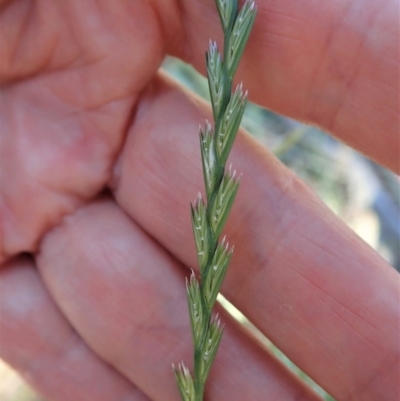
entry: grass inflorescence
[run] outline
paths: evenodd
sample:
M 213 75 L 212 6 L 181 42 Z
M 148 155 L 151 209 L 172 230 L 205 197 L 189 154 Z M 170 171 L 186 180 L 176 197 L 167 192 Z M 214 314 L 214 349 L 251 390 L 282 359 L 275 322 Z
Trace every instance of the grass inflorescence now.
M 206 197 L 206 202 L 200 193 L 191 205 L 192 224 L 200 271 L 200 280 L 193 271 L 186 283 L 188 302 L 194 349 L 194 367 L 192 375 L 182 361 L 174 370 L 182 401 L 203 401 L 204 387 L 222 337 L 223 329 L 218 316 L 213 317 L 212 311 L 228 267 L 233 251 L 224 237 L 221 241 L 220 236 L 230 211 L 239 186 L 240 178 L 232 168 L 226 169 L 226 163 L 239 127 L 247 101 L 247 92 L 243 92 L 241 83 L 232 93 L 232 81 L 254 22 L 256 11 L 254 0 L 248 0 L 239 11 L 237 0 L 216 0 L 217 7 L 224 35 L 223 55 L 221 55 L 216 43 L 211 40 L 206 55 L 207 72 L 214 122 L 214 127 L 208 121 L 200 129 L 200 145 Z

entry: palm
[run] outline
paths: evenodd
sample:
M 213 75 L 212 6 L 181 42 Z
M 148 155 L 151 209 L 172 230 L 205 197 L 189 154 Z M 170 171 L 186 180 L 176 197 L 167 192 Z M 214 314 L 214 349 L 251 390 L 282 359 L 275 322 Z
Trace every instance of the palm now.
M 4 217 L 6 222 L 15 216 L 17 220 L 12 225 L 24 225 L 24 233 L 18 232 L 9 242 L 5 237 L 4 248 L 6 255 L 22 249 L 33 251 L 38 238 L 46 226 L 56 221 L 67 211 L 72 211 L 83 201 L 90 199 L 103 188 L 111 176 L 115 159 L 122 146 L 126 127 L 138 97 L 153 77 L 163 57 L 162 50 L 163 46 L 154 15 L 146 5 L 124 3 L 113 6 L 109 13 L 95 5 L 85 8 L 74 2 L 63 7 L 48 1 L 31 7 L 25 1 L 8 5 L 10 12 L 4 12 L 3 22 L 6 29 L 15 31 L 15 35 L 3 36 L 9 46 L 3 65 L 3 80 L 16 79 L 3 92 L 5 110 L 2 125 L 9 134 L 3 140 L 2 149 L 6 156 L 3 162 L 4 171 L 15 171 L 5 176 L 3 180 L 17 180 L 18 191 L 5 195 L 5 202 L 13 207 Z M 15 157 L 21 160 L 15 167 Z M 28 205 L 25 199 L 31 199 Z
M 167 53 L 180 56 L 200 68 L 208 37 L 218 35 L 217 17 L 211 1 L 174 2 L 160 1 L 37 2 L 9 1 L 0 6 L 0 40 L 5 56 L 0 59 L 1 100 L 1 221 L 3 232 L 0 257 L 5 266 L 1 273 L 1 355 L 18 369 L 28 371 L 28 378 L 49 397 L 56 400 L 175 399 L 176 389 L 169 363 L 188 358 L 190 343 L 181 264 L 195 268 L 187 209 L 188 202 L 201 186 L 201 175 L 195 128 L 208 110 L 156 71 Z M 238 168 L 251 178 L 243 183 L 236 214 L 227 231 L 235 244 L 246 244 L 237 251 L 224 291 L 283 351 L 339 399 L 354 397 L 364 400 L 391 399 L 398 389 L 395 376 L 396 352 L 396 274 L 331 216 L 293 177 L 243 134 L 235 149 Z M 251 46 L 241 66 L 241 74 L 255 100 L 289 115 L 318 123 L 386 165 L 396 170 L 396 133 L 395 62 L 380 63 L 383 55 L 359 49 L 369 24 L 349 31 L 352 44 L 338 58 L 348 70 L 334 69 L 335 41 L 319 57 L 308 49 L 326 48 L 324 24 L 304 22 L 313 4 L 298 10 L 290 4 L 275 5 L 259 0 L 260 18 Z M 295 399 L 301 394 L 307 400 L 315 400 L 266 353 L 262 352 L 230 322 L 209 390 L 215 399 Z M 377 77 L 379 89 L 366 95 L 360 88 L 372 79 L 379 64 L 390 84 Z M 345 2 L 320 11 L 322 20 L 334 26 L 335 11 L 338 19 Z M 392 1 L 373 28 L 390 26 Z M 376 119 L 365 117 L 372 103 L 361 104 L 366 98 L 373 100 Z M 370 76 L 358 65 L 371 65 Z M 382 39 L 381 51 L 393 47 Z M 361 103 L 360 112 L 354 112 L 355 101 Z M 31 252 L 30 258 L 17 256 L 22 252 Z M 384 139 L 374 134 L 379 127 Z M 369 14 L 375 13 L 372 1 Z M 41 362 L 34 365 L 33 355 Z

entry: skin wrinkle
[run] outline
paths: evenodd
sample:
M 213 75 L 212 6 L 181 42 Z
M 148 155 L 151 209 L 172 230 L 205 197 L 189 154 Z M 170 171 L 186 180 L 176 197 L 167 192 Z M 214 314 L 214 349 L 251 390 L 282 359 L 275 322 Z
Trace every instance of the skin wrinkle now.
M 397 97 L 399 88 L 399 85 L 393 86 L 387 76 L 385 75 L 380 76 L 377 74 L 374 78 L 374 80 L 370 79 L 365 79 L 365 83 L 370 85 L 378 94 L 381 86 L 382 87 L 390 93 L 388 97 L 393 98 Z M 386 106 L 392 109 L 392 111 L 396 111 L 396 105 L 393 105 L 390 103 Z
M 268 8 L 268 5 L 267 5 L 261 9 L 259 13 L 265 13 L 266 16 L 270 16 L 275 15 L 283 18 L 293 22 L 298 22 L 305 23 L 304 19 L 298 17 L 290 14 L 283 11 L 280 11 L 276 9 L 272 8 Z
M 262 245 L 263 239 L 262 233 L 260 236 L 259 230 L 263 228 L 257 225 L 258 217 L 253 213 L 257 206 L 247 204 L 245 211 L 242 207 L 241 214 L 247 210 L 245 215 L 250 227 L 255 227 L 251 236 L 253 239 L 252 243 L 257 243 L 259 246 L 254 247 L 252 257 L 254 269 L 253 277 L 256 282 L 257 276 L 269 268 L 269 262 L 274 256 L 275 251 L 291 232 L 305 220 L 308 218 L 305 214 L 300 214 L 296 213 L 293 204 L 293 200 L 296 199 L 296 194 L 299 188 L 304 189 L 305 185 L 299 181 L 290 171 L 289 176 L 280 188 L 278 200 L 276 202 L 279 208 L 274 215 L 274 234 L 269 236 L 274 239 L 268 241 L 268 250 Z M 240 220 L 231 230 L 234 232 L 242 230 Z M 270 188 L 265 188 L 265 196 L 261 195 L 262 198 L 268 199 Z M 257 248 L 263 251 L 257 252 Z
M 326 247 L 321 244 L 319 244 L 317 240 L 313 239 L 312 235 L 308 237 L 302 233 L 298 234 L 300 238 L 305 240 L 307 244 L 310 244 L 316 248 L 320 251 L 322 251 L 324 257 L 321 257 L 321 259 L 328 260 L 328 256 L 330 260 L 337 260 L 340 262 L 346 262 L 346 260 L 345 256 L 341 257 L 342 256 L 340 250 L 336 250 L 331 247 Z M 312 252 L 302 252 L 302 251 L 301 247 L 298 251 L 298 252 L 307 257 Z M 304 222 L 307 219 L 303 219 Z M 296 231 L 295 234 L 297 234 Z
M 370 114 L 367 110 L 363 110 L 358 107 L 359 106 L 354 103 L 350 103 L 348 106 L 349 111 L 353 113 L 353 115 L 357 115 L 361 116 L 366 119 L 370 120 L 369 123 L 369 127 L 375 126 L 375 130 L 374 131 L 376 132 L 375 136 L 379 139 L 380 143 L 385 143 L 387 140 L 386 136 L 385 136 L 381 122 L 377 122 Z M 360 152 L 361 152 L 365 153 L 368 149 L 368 144 L 360 144 L 359 148 Z
M 47 75 L 62 73 L 67 69 L 70 70 L 82 68 L 82 63 L 79 62 L 83 57 L 84 53 L 83 49 L 78 49 L 63 62 L 56 62 L 55 57 L 59 48 L 62 44 L 61 37 L 61 31 L 59 32 L 52 32 L 55 37 L 54 42 L 49 51 L 49 54 L 42 63 L 42 67 L 39 68 L 21 76 L 8 76 L 5 84 L 0 84 L 0 88 L 9 86 L 12 84 L 21 84 L 25 81 L 38 78 L 40 77 L 40 68 L 44 69 Z M 75 47 L 79 48 L 79 43 L 75 37 L 74 42 Z
M 97 34 L 101 35 L 102 40 L 107 36 L 108 30 L 106 24 L 106 19 L 99 9 L 96 1 L 82 1 L 82 10 L 78 8 L 73 0 L 69 0 L 66 2 L 59 2 L 57 5 L 61 13 L 68 18 L 65 18 L 68 28 L 68 32 L 73 42 L 79 50 L 79 52 L 82 56 L 83 65 L 90 65 L 95 60 L 101 59 L 105 56 L 105 52 L 103 52 L 95 45 L 96 41 L 92 39 Z M 85 35 L 86 25 L 88 24 L 87 17 L 90 17 L 90 27 L 92 31 L 92 35 Z M 110 45 L 107 42 L 107 47 Z
M 348 97 L 352 94 L 352 90 L 355 83 L 360 81 L 359 74 L 360 76 L 360 71 L 363 66 L 362 60 L 356 64 L 352 62 L 354 69 L 352 73 L 348 76 L 347 81 L 345 85 L 345 89 L 340 102 L 338 102 L 337 107 L 334 111 L 330 120 L 328 120 L 327 125 L 328 130 L 334 132 L 338 129 L 336 126 L 344 107 L 347 106 L 348 101 Z M 358 48 L 354 52 L 353 58 L 363 60 L 363 58 L 359 56 L 364 50 L 365 52 L 366 45 L 371 36 L 376 24 L 377 19 L 383 11 L 379 6 L 376 12 L 372 12 L 372 14 L 368 20 L 368 29 L 364 33 L 364 35 L 360 43 Z M 387 0 L 384 6 L 388 6 L 390 4 L 391 0 Z M 358 0 L 359 2 L 364 0 Z M 350 11 L 352 8 L 350 6 Z
M 12 46 L 13 50 L 11 53 L 9 60 L 10 60 L 9 64 L 9 70 L 12 71 L 15 67 L 16 62 L 17 58 L 21 45 L 22 40 L 28 31 L 28 26 L 34 16 L 33 10 L 35 10 L 35 2 L 31 0 L 28 4 L 28 8 L 25 10 L 25 14 L 24 18 L 20 24 L 15 40 L 14 46 Z M 15 69 L 18 71 L 18 68 Z
M 360 108 L 360 105 L 354 102 L 349 103 L 348 108 L 353 110 L 355 114 L 362 115 L 364 118 L 369 120 L 370 126 L 374 126 L 376 129 L 376 135 L 380 137 L 383 142 L 386 139 L 382 135 L 382 131 L 384 127 L 382 125 L 382 120 L 386 120 L 386 123 L 396 126 L 398 123 L 397 119 L 398 115 L 396 117 L 397 110 L 393 107 L 386 107 L 386 104 L 381 110 L 377 110 L 376 115 L 372 116 L 368 113 L 367 108 Z M 373 108 L 373 102 L 363 98 L 363 105 Z
M 186 20 L 183 15 L 183 8 L 181 0 L 147 0 L 157 19 L 161 28 L 163 38 L 165 38 L 164 43 L 165 48 L 164 50 L 166 54 L 170 54 L 178 57 L 183 52 L 184 42 L 180 39 L 185 36 L 185 24 Z
M 20 32 L 13 47 L 15 49 L 10 54 L 8 59 L 4 58 L 5 65 L 0 65 L 0 88 L 5 88 L 14 83 L 23 82 L 36 76 L 37 72 L 46 67 L 50 61 L 55 50 L 56 50 L 59 37 L 55 32 L 52 32 L 53 37 L 51 43 L 47 42 L 45 44 L 49 47 L 48 56 L 44 56 L 42 61 L 35 56 L 31 56 L 30 60 L 34 65 L 27 71 L 29 64 L 26 60 L 18 61 L 18 55 L 21 51 L 21 46 L 24 50 L 29 52 L 24 44 L 27 36 L 32 40 L 36 39 L 36 36 L 28 35 L 28 25 L 32 24 L 33 15 L 30 11 L 38 9 L 34 6 L 39 2 L 29 1 L 23 3 L 31 3 L 30 9 L 26 12 L 26 16 L 24 20 L 21 24 Z M 23 1 L 10 0 L 10 7 L 19 7 L 19 3 Z M 39 42 L 38 46 L 41 46 L 44 41 L 42 38 Z M 7 11 L 0 10 L 4 15 Z M 2 14 L 1 18 L 6 18 Z
M 309 337 L 297 328 L 295 324 L 292 323 L 289 319 L 285 319 L 285 324 L 290 327 L 294 331 L 295 331 L 298 336 L 300 336 L 303 341 L 310 345 L 310 348 L 312 348 L 313 342 Z M 320 355 L 325 355 L 331 363 L 339 367 L 342 370 L 344 378 L 346 374 L 346 371 L 341 363 L 334 359 L 333 355 L 324 348 L 319 350 Z M 295 312 L 293 312 L 293 315 L 303 322 L 306 326 L 310 327 L 312 332 L 316 333 L 319 338 L 325 343 L 330 345 L 329 341 L 317 331 L 298 314 Z M 321 385 L 320 380 L 314 376 L 310 376 L 316 383 Z M 299 354 L 303 350 L 298 350 Z M 294 359 L 293 361 L 295 364 L 296 362 Z
M 49 53 L 48 57 L 44 60 L 43 64 L 43 68 L 47 68 L 44 66 L 49 66 L 52 64 L 52 60 L 57 50 L 57 49 L 61 47 L 61 41 L 60 34 L 55 34 L 55 39 L 54 37 L 53 43 L 49 51 Z M 73 59 L 65 64 L 64 68 L 68 68 L 68 65 L 71 65 L 76 59 L 77 58 Z M 21 79 L 24 80 L 28 79 L 28 77 L 25 77 Z M 29 76 L 30 79 L 33 76 Z
M 42 69 L 46 69 L 50 64 L 54 54 L 60 45 L 60 34 L 53 30 L 51 35 L 52 39 L 48 44 L 48 53 L 47 57 L 44 57 L 43 61 L 41 66 L 39 66 L 38 70 Z M 39 26 L 43 26 L 47 21 L 48 16 L 44 15 L 43 8 L 38 7 L 37 18 L 38 21 L 36 25 Z M 38 42 L 37 46 L 40 46 L 42 40 L 36 41 Z M 36 4 L 44 0 L 40 0 L 35 2 Z M 26 37 L 27 36 L 32 36 L 32 34 L 27 33 Z M 35 32 L 35 27 L 30 30 Z M 22 79 L 26 80 L 26 77 Z
M 334 344 L 328 339 L 316 328 L 306 321 L 299 313 L 293 312 L 293 315 L 299 319 L 304 325 L 308 327 L 311 332 L 321 341 L 325 346 L 319 351 L 323 354 L 327 356 L 331 363 L 339 367 L 340 367 L 342 375 L 345 376 L 347 371 L 340 362 L 338 362 L 334 355 L 337 350 Z M 310 348 L 313 348 L 314 342 L 307 337 L 301 332 L 297 331 L 300 336 L 307 340 L 310 345 Z M 310 376 L 319 384 L 323 386 L 324 384 L 318 378 L 314 376 Z
M 327 297 L 339 305 L 350 313 L 355 316 L 370 327 L 378 332 L 378 333 L 383 334 L 381 330 L 377 327 L 373 325 L 357 313 L 353 311 L 347 307 L 337 299 L 333 298 L 327 291 L 324 291 L 322 287 L 320 287 L 313 282 L 312 279 L 306 277 L 306 276 L 302 275 L 300 271 L 295 269 L 295 264 L 290 263 L 293 270 L 311 284 L 318 290 L 323 293 Z M 325 301 L 324 301 L 323 297 L 319 296 L 320 300 L 331 309 L 334 314 L 335 314 L 348 325 L 356 331 L 356 329 L 347 322 L 343 320 L 343 318 Z M 371 344 L 375 349 L 379 349 L 375 345 L 371 343 Z M 370 312 L 365 309 L 364 312 Z M 365 339 L 366 341 L 370 342 L 369 340 Z
M 348 308 L 341 302 L 339 298 L 337 299 L 333 298 L 327 291 L 324 291 L 322 287 L 318 287 L 312 280 L 311 278 L 307 278 L 306 276 L 302 275 L 299 269 L 296 269 L 296 265 L 292 263 L 287 259 L 287 263 L 289 263 L 292 269 L 299 274 L 305 279 L 315 286 L 329 298 L 340 305 L 343 308 L 355 316 L 366 324 L 371 328 L 381 334 L 383 334 L 382 330 L 377 326 L 369 322 L 358 313 Z M 340 255 L 340 253 L 336 255 L 332 254 L 329 249 L 323 247 L 319 244 L 310 236 L 306 241 L 316 246 L 324 252 L 331 254 L 335 258 Z M 363 307 L 364 314 L 371 316 L 376 321 L 376 316 L 368 309 Z M 350 292 L 349 288 L 345 289 Z M 305 256 L 309 255 L 305 252 Z
M 331 343 L 313 327 L 308 323 L 299 315 L 295 314 L 306 326 L 310 327 L 311 331 L 315 333 L 322 342 L 329 345 L 332 351 L 330 354 L 326 348 L 326 347 L 319 349 L 319 355 L 327 357 L 328 361 L 334 366 L 340 370 L 341 375 L 339 377 L 336 369 L 335 375 L 338 379 L 342 380 L 342 386 L 346 382 L 347 386 L 349 383 L 348 379 L 343 379 L 348 376 L 348 371 L 338 359 L 334 357 L 334 352 L 336 349 L 332 347 Z M 326 391 L 330 393 L 335 395 L 335 397 L 341 399 L 342 395 L 339 395 L 339 390 L 338 390 L 331 386 L 326 386 L 315 374 L 307 373 L 308 369 L 304 372 Z M 305 335 L 298 330 L 297 330 L 296 326 L 287 321 L 286 323 L 304 340 L 310 345 L 312 350 L 313 342 Z M 297 359 L 295 356 L 292 360 L 297 365 Z M 301 351 L 298 352 L 301 354 Z M 327 371 L 329 372 L 329 368 Z
M 325 301 L 323 297 L 318 294 L 318 291 L 313 292 L 325 306 L 326 305 L 336 317 L 338 317 L 344 324 L 350 328 L 360 337 L 366 342 L 373 348 L 380 353 L 381 350 L 374 344 L 368 339 L 363 336 L 355 327 L 348 322 L 330 305 Z M 320 291 L 324 293 L 324 295 L 331 299 L 340 305 L 346 310 L 358 318 L 364 321 L 360 316 L 353 312 L 345 306 L 338 301 L 332 298 L 329 294 L 324 291 L 313 282 L 312 279 L 308 278 L 299 271 L 294 268 L 294 264 L 288 262 L 296 273 L 302 278 L 312 285 L 315 289 Z M 316 332 L 321 335 L 317 330 Z M 366 323 L 370 326 L 372 325 Z
M 50 48 L 47 57 L 43 59 L 42 66 L 38 69 L 46 69 L 48 65 L 49 67 L 50 65 L 54 55 L 57 50 L 61 45 L 60 40 L 60 34 L 54 33 L 54 37 L 51 45 L 49 45 Z M 21 77 L 23 81 L 24 80 L 28 79 L 27 75 L 26 77 Z M 32 78 L 32 75 L 30 75 L 29 78 Z M 42 23 L 43 25 L 43 20 Z
M 293 315 L 297 317 L 307 326 L 319 336 L 325 343 L 329 344 L 331 343 L 305 320 L 300 315 L 293 311 L 292 310 Z M 285 324 L 289 325 L 293 330 L 307 342 L 310 344 L 312 344 L 307 336 L 297 329 L 295 325 L 294 325 L 287 319 L 285 319 Z M 335 359 L 325 350 L 321 349 L 322 353 L 324 353 L 329 359 L 333 361 Z M 271 298 L 272 294 L 276 292 L 273 287 L 268 288 L 269 297 Z M 259 308 L 259 316 L 263 316 L 266 312 L 264 308 Z M 335 364 L 340 367 L 345 376 L 345 370 L 341 364 L 336 361 L 334 361 Z M 239 292 L 236 298 L 239 299 L 242 297 L 242 294 Z M 262 328 L 266 332 L 269 336 L 268 329 Z M 251 278 L 255 279 L 251 281 L 257 281 L 255 276 Z M 275 295 L 276 299 L 279 299 L 280 297 Z M 258 303 L 262 306 L 262 301 Z M 271 314 L 271 311 L 268 311 L 268 314 Z M 315 377 L 314 380 L 318 380 Z M 299 273 L 296 271 L 297 275 Z M 281 317 L 281 314 L 278 315 Z
M 108 127 L 103 127 L 102 123 L 93 118 L 85 123 L 85 119 L 81 111 L 72 111 L 69 115 L 65 116 L 65 119 L 76 117 L 77 120 L 81 120 L 80 125 L 80 132 L 95 132 L 97 138 L 100 138 L 105 148 L 109 145 L 113 149 L 113 139 L 109 137 Z M 126 111 L 126 121 L 125 126 L 129 124 L 134 117 L 134 113 L 127 107 L 124 106 L 131 103 L 131 96 L 124 98 L 117 98 L 105 105 L 95 109 L 87 110 L 85 111 L 94 113 L 94 117 L 103 117 L 107 112 L 112 113 L 113 109 L 107 111 L 107 107 L 112 106 L 117 106 L 120 104 Z M 116 156 L 110 155 L 109 158 L 115 160 L 123 148 L 127 131 L 124 128 L 124 118 L 119 128 L 117 132 L 121 132 L 120 138 L 113 151 Z M 107 168 L 109 171 L 106 177 L 111 177 L 111 172 L 114 167 L 115 161 L 111 161 Z M 103 182 L 101 186 L 105 186 Z M 110 178 L 106 178 L 107 181 Z
M 301 41 L 301 40 L 295 37 L 291 37 L 287 35 L 280 34 L 271 32 L 268 32 L 268 36 L 271 37 L 277 38 L 279 40 L 277 41 L 284 40 L 291 42 L 300 43 Z
M 399 84 L 395 87 L 390 88 L 387 84 L 385 88 L 386 92 L 385 95 L 385 99 L 393 99 L 393 102 L 391 102 L 384 108 L 376 110 L 375 117 L 381 117 L 381 120 L 389 120 L 390 123 L 393 119 L 393 124 L 398 125 L 398 120 L 395 120 L 394 117 L 398 116 L 398 110 L 397 106 L 399 105 L 398 96 L 395 91 L 399 89 Z M 375 83 L 371 80 L 365 79 L 366 83 L 364 89 L 368 88 L 373 95 L 379 96 L 379 92 Z M 362 101 L 358 107 L 363 106 L 368 106 L 369 111 L 373 109 L 373 98 L 369 97 L 365 97 Z M 354 107 L 358 106 L 354 102 Z M 370 115 L 369 119 L 373 118 Z
M 390 125 L 398 125 L 398 121 L 396 118 L 396 114 L 398 111 L 398 109 L 395 104 L 389 103 L 388 103 L 381 109 L 377 110 L 377 116 L 381 116 L 386 118 L 388 121 Z M 368 101 L 366 98 L 363 103 L 371 107 L 373 107 L 373 103 Z M 393 96 L 397 88 L 391 88 L 392 92 L 393 90 Z
M 75 108 L 77 109 L 67 112 L 63 117 L 63 119 L 67 119 L 76 117 L 80 118 L 81 117 L 85 117 L 84 114 L 88 112 L 96 112 L 104 114 L 104 110 L 97 110 L 107 106 L 110 104 L 118 102 L 123 101 L 129 100 L 129 103 L 137 103 L 130 101 L 133 95 L 129 94 L 130 95 L 120 97 L 116 97 L 104 103 L 82 109 Z M 106 133 L 101 125 L 95 123 L 95 129 L 99 132 L 106 138 Z M 127 113 L 130 114 L 132 113 Z
M 383 359 L 379 366 L 377 366 L 375 371 L 372 372 L 370 377 L 366 378 L 365 383 L 360 383 L 360 385 L 354 389 L 353 393 L 354 395 L 354 400 L 357 400 L 357 398 L 360 394 L 364 394 L 370 391 L 371 387 L 378 397 L 382 397 L 381 391 L 376 390 L 382 388 L 379 386 L 377 387 L 372 385 L 375 380 L 380 377 L 383 373 L 387 372 L 391 372 L 393 376 L 397 379 L 396 374 L 396 370 L 398 370 L 400 355 L 398 351 L 395 355 L 389 354 Z
M 312 104 L 308 108 L 308 113 L 306 113 L 306 119 L 312 121 L 314 118 L 317 123 L 323 123 L 325 116 L 320 117 L 316 115 L 319 113 L 314 110 L 318 108 L 319 102 L 315 99 L 313 95 L 314 87 L 317 86 L 316 83 L 319 77 L 326 67 L 323 62 L 326 58 L 330 58 L 330 53 L 332 49 L 332 44 L 334 40 L 334 37 L 337 32 L 338 28 L 342 25 L 345 19 L 341 16 L 336 18 L 336 21 L 332 22 L 332 23 L 326 35 L 325 41 L 319 57 L 316 61 L 313 71 L 310 77 L 309 85 L 306 92 L 308 94 L 306 98 L 311 100 Z M 347 15 L 354 5 L 350 1 L 344 11 L 344 15 Z M 333 115 L 337 114 L 337 110 L 341 107 L 341 99 L 336 100 L 337 108 Z M 342 80 L 344 78 L 342 74 L 341 76 Z M 348 79 L 346 85 L 348 85 L 349 83 Z
M 343 304 L 341 303 L 339 299 L 335 300 L 329 293 L 325 291 L 321 288 L 319 288 L 325 295 L 339 303 L 339 304 L 353 314 L 359 317 L 359 319 L 363 320 L 367 325 L 378 332 L 378 333 L 383 334 L 381 330 L 376 326 L 370 323 L 357 313 L 349 309 Z M 329 251 L 326 248 L 322 247 L 318 244 L 310 239 L 307 239 L 307 241 L 318 247 L 324 252 L 328 253 L 329 255 Z M 376 316 L 367 309 L 364 309 L 364 313 L 372 317 L 376 320 Z M 292 268 L 299 273 L 301 273 L 296 269 L 296 265 L 292 264 Z M 347 292 L 351 292 L 351 289 L 348 287 L 342 287 L 345 288 Z M 340 253 L 337 255 L 331 255 L 335 258 L 340 255 Z M 306 280 L 309 280 L 312 285 L 314 283 L 308 279 Z
M 59 73 L 52 76 L 53 82 L 49 85 L 53 94 L 58 98 L 60 102 L 69 106 L 86 109 L 93 109 L 108 103 L 116 98 L 129 96 L 129 89 L 130 89 L 134 98 L 136 95 L 134 88 L 117 88 L 115 93 L 109 94 L 110 98 L 104 98 L 92 88 L 87 91 L 87 93 L 82 92 L 76 97 L 72 96 L 74 95 L 75 86 L 88 87 L 89 85 L 87 79 L 91 69 L 104 67 L 111 60 L 102 57 L 83 66 L 74 67 L 68 71 L 68 77 L 65 77 L 65 71 L 57 81 L 57 76 Z M 72 88 L 67 90 L 61 86 L 64 84 L 66 85 L 72 85 Z M 60 82 L 62 78 L 64 78 L 64 82 Z M 92 85 L 93 87 L 97 85 Z
M 267 22 L 263 28 L 263 32 L 271 36 L 281 39 L 296 42 L 301 42 L 302 40 L 296 36 L 290 36 L 287 32 L 283 33 L 281 32 L 283 24 L 279 23 L 279 25 L 272 16 L 276 16 L 283 19 L 295 24 L 304 23 L 304 20 L 295 16 L 279 11 L 275 10 L 271 8 L 262 8 L 259 12 L 258 18 L 265 20 Z M 290 33 L 293 29 L 286 28 Z
M 187 38 L 183 42 L 181 53 L 172 50 L 172 55 L 180 58 L 186 62 L 193 63 L 199 56 L 198 50 L 192 42 L 193 39 L 192 34 L 197 31 L 196 26 L 199 21 L 195 18 L 190 18 L 193 16 L 191 8 L 186 0 L 177 0 L 179 3 L 181 12 L 183 35 L 182 37 Z M 204 20 L 209 22 L 209 28 L 216 26 L 219 26 L 219 17 L 216 15 L 214 5 L 212 2 L 197 1 L 197 0 L 193 3 L 201 3 L 201 10 L 195 14 L 204 18 Z M 194 63 L 194 68 L 202 74 L 205 75 L 204 57 L 201 57 L 202 64 Z M 214 32 L 209 32 L 207 36 L 214 38 L 221 38 L 222 33 L 217 29 L 219 35 L 215 35 Z M 206 49 L 209 38 L 204 43 L 201 55 L 203 56 L 204 52 L 204 49 Z M 216 40 L 218 44 L 221 41 Z M 194 36 L 194 40 L 196 40 L 196 36 Z
M 396 67 L 398 63 L 398 58 L 392 56 L 394 55 L 390 52 L 389 54 L 384 53 L 384 54 L 381 55 L 381 57 L 386 59 L 387 60 L 391 62 L 396 65 L 393 67 Z M 397 40 L 397 35 L 396 38 Z M 394 35 L 396 35 L 395 33 Z

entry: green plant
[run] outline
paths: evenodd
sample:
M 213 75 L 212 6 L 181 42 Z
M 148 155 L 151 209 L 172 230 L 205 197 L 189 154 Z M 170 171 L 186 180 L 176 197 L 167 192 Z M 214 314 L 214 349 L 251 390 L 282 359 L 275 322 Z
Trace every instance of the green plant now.
M 200 142 L 206 197 L 206 204 L 200 194 L 191 206 L 192 223 L 200 271 L 200 280 L 197 279 L 194 271 L 186 283 L 190 318 L 194 348 L 194 370 L 193 377 L 182 361 L 174 370 L 179 389 L 183 401 L 203 401 L 204 387 L 222 337 L 223 329 L 217 316 L 212 318 L 212 310 L 233 252 L 224 238 L 220 242 L 220 236 L 237 192 L 240 179 L 231 168 L 226 171 L 226 163 L 240 124 L 246 104 L 247 92 L 243 93 L 241 83 L 232 94 L 232 81 L 254 22 L 256 9 L 254 1 L 248 0 L 239 11 L 237 0 L 216 0 L 224 36 L 223 59 L 219 53 L 216 43 L 211 41 L 206 55 L 207 75 L 215 127 L 206 121 L 205 127 L 200 129 Z

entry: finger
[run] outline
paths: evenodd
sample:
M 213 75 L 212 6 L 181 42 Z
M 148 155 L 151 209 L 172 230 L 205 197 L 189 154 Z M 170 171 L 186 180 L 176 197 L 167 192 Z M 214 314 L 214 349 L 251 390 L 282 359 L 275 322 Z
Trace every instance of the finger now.
M 49 399 L 56 401 L 91 401 L 95 399 L 101 401 L 115 400 L 128 401 L 145 401 L 149 400 L 127 380 L 96 356 L 86 345 L 64 318 L 43 286 L 31 260 L 23 257 L 9 263 L 0 270 L 0 356 L 22 374 L 29 383 Z
M 235 253 L 222 292 L 241 310 L 282 350 L 298 365 L 323 387 L 339 399 L 376 400 L 392 400 L 399 391 L 399 384 L 395 372 L 399 363 L 398 291 L 400 276 L 327 209 L 305 185 L 250 137 L 241 132 L 233 149 L 232 159 L 237 170 L 243 172 L 242 182 L 226 231 L 229 241 L 235 244 Z M 143 97 L 136 119 L 128 135 L 124 150 L 119 161 L 113 186 L 117 202 L 147 231 L 188 267 L 196 268 L 197 264 L 189 213 L 189 203 L 198 190 L 203 188 L 200 155 L 196 125 L 211 113 L 198 99 L 184 92 L 163 78 Z
M 64 220 L 62 225 L 45 237 L 38 260 L 39 269 L 57 303 L 80 334 L 95 351 L 132 381 L 153 400 L 166 401 L 178 399 L 178 392 L 171 366 L 171 362 L 178 363 L 183 359 L 187 365 L 191 366 L 191 336 L 188 316 L 183 273 L 180 265 L 166 252 L 126 216 L 112 201 L 100 201 L 83 209 Z M 306 400 L 318 399 L 300 384 L 270 355 L 249 340 L 227 317 L 223 315 L 223 320 L 226 325 L 224 337 L 210 379 L 208 398 L 222 400 L 294 400 L 300 398 Z
M 253 31 L 240 66 L 239 77 L 244 80 L 252 100 L 285 115 L 318 125 L 385 166 L 400 173 L 399 154 L 399 79 L 398 0 L 389 0 L 384 2 L 371 0 L 359 2 L 344 0 L 330 2 L 309 0 L 299 2 L 295 0 L 257 0 L 258 13 Z M 182 18 L 185 29 L 181 38 L 182 46 L 173 50 L 175 54 L 192 63 L 200 71 L 205 72 L 204 53 L 210 38 L 221 38 L 221 29 L 214 1 L 206 0 L 195 0 L 182 2 Z

